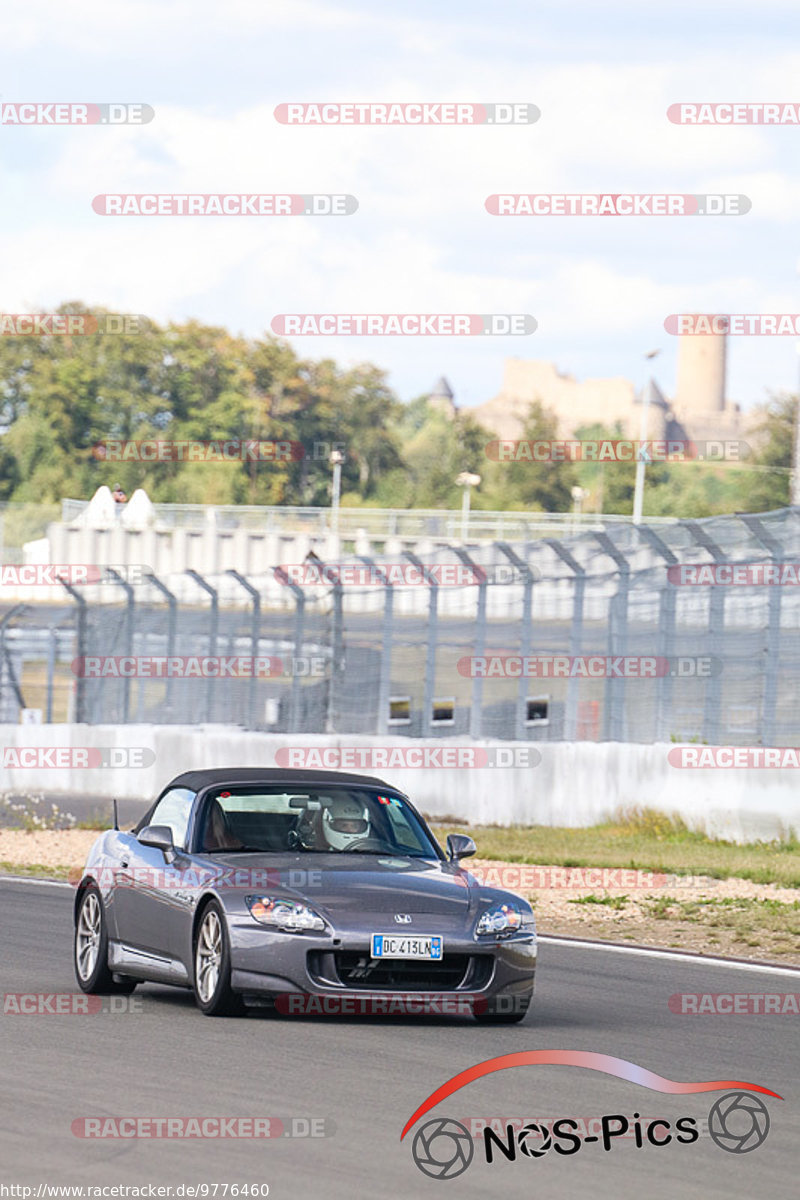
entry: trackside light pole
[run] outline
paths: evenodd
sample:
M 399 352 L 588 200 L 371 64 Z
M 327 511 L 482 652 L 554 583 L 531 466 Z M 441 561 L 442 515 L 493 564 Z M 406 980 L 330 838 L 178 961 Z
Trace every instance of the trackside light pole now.
M 481 475 L 465 471 L 459 474 L 454 483 L 463 489 L 462 498 L 461 521 L 461 540 L 466 541 L 468 536 L 471 496 L 470 488 L 479 486 L 481 482 Z
M 331 532 L 334 537 L 338 536 L 339 522 L 339 513 L 341 493 L 341 472 L 345 457 L 344 453 L 335 448 L 330 454 L 329 461 L 333 469 L 331 505 Z
M 648 377 L 642 391 L 640 430 L 640 447 L 637 455 L 633 515 L 633 524 L 637 525 L 641 523 L 643 508 L 643 497 L 645 477 L 646 459 L 641 449 L 642 445 L 647 439 L 649 405 L 652 389 L 652 379 Z M 646 353 L 645 358 L 652 361 L 661 351 L 656 349 Z
M 796 345 L 798 357 L 798 378 L 797 395 L 795 403 L 794 431 L 792 469 L 790 487 L 790 505 L 794 507 L 800 506 L 800 341 Z

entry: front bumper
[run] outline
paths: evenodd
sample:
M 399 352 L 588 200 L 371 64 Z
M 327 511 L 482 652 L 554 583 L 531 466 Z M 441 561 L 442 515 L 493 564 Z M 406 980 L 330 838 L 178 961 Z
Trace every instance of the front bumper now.
M 252 1003 L 276 1001 L 290 1011 L 289 997 L 306 995 L 323 998 L 408 997 L 449 997 L 469 1002 L 473 999 L 485 1010 L 487 1000 L 500 996 L 527 999 L 533 986 L 537 955 L 536 934 L 525 931 L 503 938 L 477 938 L 444 931 L 444 956 L 441 963 L 418 960 L 371 960 L 368 932 L 326 935 L 283 933 L 249 923 L 231 922 L 231 944 L 232 987 Z

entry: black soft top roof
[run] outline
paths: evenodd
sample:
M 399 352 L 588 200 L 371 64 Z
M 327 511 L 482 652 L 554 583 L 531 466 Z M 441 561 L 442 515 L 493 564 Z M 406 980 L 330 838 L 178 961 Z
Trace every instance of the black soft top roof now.
M 188 771 L 177 776 L 163 789 L 161 794 L 170 788 L 181 787 L 197 792 L 210 786 L 261 783 L 267 784 L 285 782 L 295 785 L 312 784 L 348 784 L 374 786 L 393 791 L 400 790 L 375 777 L 328 770 L 318 770 L 291 768 L 269 768 L 230 767 Z

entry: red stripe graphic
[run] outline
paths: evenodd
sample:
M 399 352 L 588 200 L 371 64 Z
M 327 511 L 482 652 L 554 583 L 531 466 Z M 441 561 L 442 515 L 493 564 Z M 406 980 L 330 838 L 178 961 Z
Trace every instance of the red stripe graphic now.
M 560 1050 L 540 1050 L 514 1053 L 493 1058 L 477 1064 L 454 1076 L 430 1095 L 408 1120 L 401 1134 L 401 1141 L 411 1127 L 428 1111 L 466 1085 L 494 1072 L 525 1065 L 553 1065 L 576 1066 L 603 1072 L 659 1092 L 679 1095 L 732 1089 L 756 1092 L 784 1099 L 780 1095 L 760 1085 L 729 1079 L 683 1083 L 665 1078 L 638 1065 L 613 1056 L 593 1052 Z

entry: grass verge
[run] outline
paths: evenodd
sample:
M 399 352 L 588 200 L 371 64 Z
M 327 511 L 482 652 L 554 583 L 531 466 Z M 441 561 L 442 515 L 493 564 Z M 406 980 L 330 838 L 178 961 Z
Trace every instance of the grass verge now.
M 16 862 L 0 860 L 0 874 L 4 874 L 24 877 L 43 878 L 63 880 L 67 880 L 70 872 L 75 870 L 65 865 L 48 866 L 41 864 L 29 863 L 23 864 Z
M 739 878 L 762 884 L 775 883 L 785 887 L 800 887 L 800 842 L 792 831 L 779 841 L 739 844 L 710 838 L 691 830 L 679 819 L 644 809 L 624 814 L 612 822 L 581 829 L 539 826 L 506 828 L 495 826 L 469 827 L 468 831 L 477 843 L 479 858 L 509 862 L 568 867 L 615 867 L 687 875 L 703 874 L 716 879 Z M 434 832 L 443 845 L 448 833 L 465 833 L 465 825 L 436 824 Z

